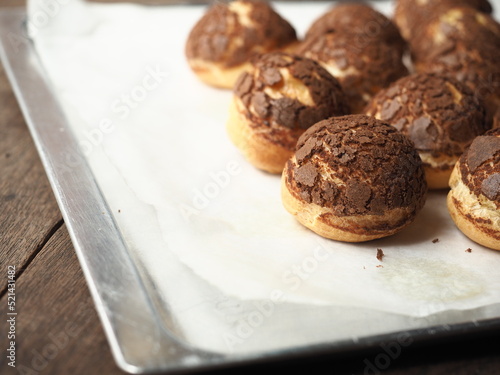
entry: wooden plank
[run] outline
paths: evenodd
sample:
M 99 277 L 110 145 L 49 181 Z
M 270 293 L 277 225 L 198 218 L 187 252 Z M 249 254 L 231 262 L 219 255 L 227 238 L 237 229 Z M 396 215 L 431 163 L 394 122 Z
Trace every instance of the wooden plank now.
M 21 6 L 25 6 L 26 2 L 26 0 L 2 0 L 2 1 L 0 5 L 2 7 L 10 7 Z
M 0 269 L 7 265 L 15 265 L 19 273 L 33 256 L 43 245 L 57 227 L 61 225 L 62 218 L 39 158 L 15 98 L 7 81 L 3 67 L 0 66 L 0 169 Z M 5 289 L 6 280 L 1 278 L 0 287 L 0 296 Z
M 16 283 L 16 309 L 17 313 L 16 336 L 16 368 L 13 369 L 7 365 L 8 360 L 4 354 L 9 346 L 5 336 L 0 338 L 2 355 L 0 357 L 0 373 L 7 374 L 123 374 L 116 366 L 112 357 L 93 303 L 66 228 L 64 225 L 47 243 Z M 7 308 L 7 299 L 5 295 L 0 301 L 1 320 L 0 327 L 4 327 Z M 7 271 L 3 269 L 2 279 L 7 276 Z M 0 332 L 6 332 L 1 328 Z

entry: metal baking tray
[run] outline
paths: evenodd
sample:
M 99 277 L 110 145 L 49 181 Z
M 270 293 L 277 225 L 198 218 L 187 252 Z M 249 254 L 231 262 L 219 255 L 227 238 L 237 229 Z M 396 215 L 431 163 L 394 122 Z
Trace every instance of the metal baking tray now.
M 25 31 L 26 10 L 16 8 L 0 10 L 0 56 L 33 138 L 64 218 L 117 364 L 125 371 L 135 373 L 190 371 L 285 359 L 326 353 L 337 354 L 372 348 L 396 339 L 401 332 L 393 332 L 347 340 L 324 342 L 312 345 L 302 345 L 261 352 L 235 353 L 220 353 L 197 349 L 181 339 L 166 321 L 174 320 L 168 310 L 168 304 L 161 312 L 157 310 L 154 294 L 148 281 L 147 275 L 135 261 L 125 243 L 109 208 L 87 163 L 82 161 L 74 166 L 72 174 L 58 167 L 64 163 L 63 156 L 79 148 L 34 48 Z M 420 342 L 470 333 L 476 334 L 500 328 L 500 317 L 457 324 L 431 326 L 403 332 L 414 340 Z

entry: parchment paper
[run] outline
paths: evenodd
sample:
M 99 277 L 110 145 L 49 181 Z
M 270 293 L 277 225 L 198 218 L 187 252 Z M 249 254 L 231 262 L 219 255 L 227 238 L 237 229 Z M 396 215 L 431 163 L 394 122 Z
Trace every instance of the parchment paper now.
M 205 11 L 203 6 L 146 7 L 131 5 L 90 5 L 77 0 L 57 0 L 58 7 L 47 8 L 47 1 L 36 0 L 29 2 L 30 16 L 29 27 L 39 54 L 80 144 L 137 263 L 143 267 L 161 308 L 168 306 L 176 319 L 170 328 L 178 330 L 181 337 L 194 345 L 216 351 L 265 350 L 414 328 L 500 316 L 500 254 L 472 242 L 458 231 L 449 217 L 445 202 L 446 192 L 430 193 L 425 207 L 414 224 L 393 237 L 361 244 L 347 244 L 323 239 L 301 226 L 282 207 L 279 193 L 280 178 L 257 171 L 244 160 L 228 139 L 225 129 L 231 93 L 202 85 L 188 68 L 183 53 L 188 31 Z M 302 34 L 313 20 L 328 8 L 330 3 L 281 3 L 274 5 Z M 69 173 L 79 157 L 76 149 L 63 166 Z M 377 8 L 390 14 L 390 3 L 377 1 Z M 381 262 L 375 257 L 379 247 L 386 254 Z

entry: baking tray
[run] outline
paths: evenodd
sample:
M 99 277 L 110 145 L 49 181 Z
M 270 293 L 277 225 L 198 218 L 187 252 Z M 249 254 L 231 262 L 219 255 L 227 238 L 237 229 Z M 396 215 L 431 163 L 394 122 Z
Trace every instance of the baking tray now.
M 87 281 L 115 359 L 119 367 L 130 373 L 183 372 L 249 363 L 254 363 L 327 353 L 336 354 L 372 348 L 398 339 L 402 331 L 303 345 L 297 345 L 259 352 L 218 353 L 193 347 L 179 336 L 175 329 L 175 323 L 169 324 L 164 323 L 175 321 L 175 317 L 169 315 L 168 303 L 160 312 L 147 273 L 136 262 L 128 249 L 105 199 L 91 170 L 84 159 L 72 166 L 72 174 L 59 167 L 65 164 L 64 157 L 78 149 L 77 143 L 35 50 L 27 35 L 25 27 L 26 14 L 25 9 L 11 9 L 0 10 L 0 56 L 31 133 L 59 205 Z M 500 318 L 491 318 L 456 324 L 433 325 L 420 329 L 404 330 L 406 337 L 410 337 L 414 343 L 467 334 L 477 334 L 500 328 Z

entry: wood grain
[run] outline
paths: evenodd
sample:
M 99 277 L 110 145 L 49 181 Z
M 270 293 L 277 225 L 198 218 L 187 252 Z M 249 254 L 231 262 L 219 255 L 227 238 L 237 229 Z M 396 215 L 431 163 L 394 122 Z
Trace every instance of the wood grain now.
M 112 357 L 71 242 L 40 160 L 2 66 L 0 66 L 0 169 L 2 173 L 0 181 L 0 311 L 2 315 L 0 326 L 1 338 L 0 374 L 17 373 L 40 374 L 123 374 L 116 366 Z M 7 299 L 5 293 L 8 265 L 16 266 L 17 273 L 16 294 L 18 321 L 16 328 L 17 366 L 15 370 L 7 366 L 5 353 L 9 342 L 5 334 Z
M 0 7 L 10 7 L 19 6 L 23 6 L 26 4 L 26 0 L 2 0 L 0 4 Z
M 21 272 L 31 259 L 40 249 L 57 227 L 61 225 L 62 218 L 38 156 L 17 104 L 5 76 L 4 69 L 0 65 L 0 169 L 1 173 L 0 184 L 0 250 L 0 264 L 2 269 L 7 265 L 15 265 L 17 270 Z M 6 288 L 6 280 L 1 278 L 0 287 L 0 297 Z
M 115 364 L 111 355 L 84 278 L 65 226 L 63 226 L 50 239 L 16 283 L 16 305 L 18 322 L 16 328 L 17 357 L 16 366 L 17 373 L 67 374 L 122 374 Z M 9 369 L 10 373 L 16 373 L 6 365 L 6 357 L 2 354 L 0 358 L 0 369 Z M 2 352 L 8 347 L 4 337 L 2 337 Z M 0 300 L 0 306 L 6 307 L 6 296 Z

